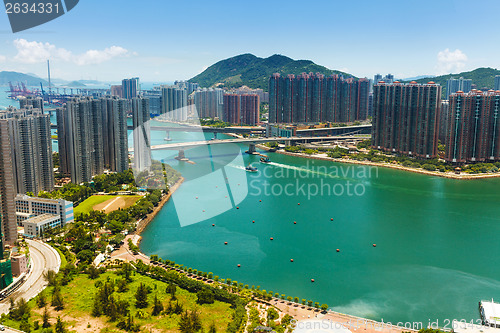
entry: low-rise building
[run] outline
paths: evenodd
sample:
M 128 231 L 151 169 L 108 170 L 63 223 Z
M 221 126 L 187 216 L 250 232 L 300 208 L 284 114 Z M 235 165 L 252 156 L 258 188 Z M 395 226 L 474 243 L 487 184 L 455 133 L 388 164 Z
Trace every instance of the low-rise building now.
M 50 199 L 34 197 L 18 194 L 15 199 L 16 209 L 16 214 L 18 225 L 23 225 L 23 221 L 33 217 L 48 213 L 48 214 L 59 215 L 63 225 L 74 222 L 73 203 L 62 199 Z
M 24 231 L 24 235 L 30 237 L 38 237 L 42 236 L 45 231 L 53 228 L 65 226 L 64 225 L 60 217 L 61 216 L 48 213 L 33 217 L 23 221 Z
M 13 276 L 20 276 L 22 273 L 27 272 L 29 264 L 29 258 L 24 254 L 17 254 L 19 255 L 12 256 L 11 259 L 11 264 L 12 272 Z

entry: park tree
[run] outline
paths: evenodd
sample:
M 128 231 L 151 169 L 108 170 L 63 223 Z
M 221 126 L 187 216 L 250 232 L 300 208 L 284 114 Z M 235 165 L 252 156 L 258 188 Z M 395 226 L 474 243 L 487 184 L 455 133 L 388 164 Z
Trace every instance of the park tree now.
M 64 304 L 62 296 L 60 292 L 61 291 L 56 291 L 53 295 L 51 305 L 54 307 L 56 311 L 59 311 L 63 309 L 64 308 Z
M 148 296 L 148 291 L 145 285 L 141 282 L 135 294 L 136 302 L 136 307 L 139 308 L 146 308 L 148 305 L 147 294 Z
M 196 309 L 195 309 L 190 312 L 186 311 L 181 314 L 179 321 L 179 327 L 178 325 L 179 330 L 183 333 L 194 333 L 199 331 L 203 328 L 202 327 L 201 321 L 198 313 Z
M 325 311 L 328 309 L 328 305 L 326 304 L 322 304 L 321 307 L 322 310 Z
M 209 289 L 205 288 L 197 292 L 197 303 L 200 304 L 213 304 L 214 302 L 214 295 L 212 291 Z
M 155 316 L 159 315 L 164 309 L 163 305 L 159 299 L 158 298 L 156 294 L 155 295 L 153 303 L 153 310 L 152 315 Z
M 64 324 L 59 315 L 57 318 L 57 321 L 55 327 L 55 333 L 65 333 L 66 331 Z
M 176 299 L 176 286 L 174 284 L 170 283 L 166 288 L 166 293 L 170 295 L 172 301 Z
M 49 328 L 51 325 L 49 321 L 50 318 L 47 307 L 45 307 L 42 316 L 42 327 L 45 328 Z

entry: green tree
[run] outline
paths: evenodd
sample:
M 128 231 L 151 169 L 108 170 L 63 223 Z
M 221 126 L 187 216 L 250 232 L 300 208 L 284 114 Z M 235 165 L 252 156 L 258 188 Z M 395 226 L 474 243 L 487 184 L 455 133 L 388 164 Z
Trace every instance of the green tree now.
M 179 327 L 178 325 L 179 330 L 183 333 L 194 333 L 200 331 L 202 327 L 201 321 L 198 313 L 196 309 L 195 309 L 190 312 L 186 311 L 181 314 L 179 321 Z
M 64 324 L 59 315 L 57 318 L 57 321 L 55 327 L 55 333 L 65 333 L 66 331 Z
M 45 273 L 43 273 L 44 279 L 48 282 L 48 286 L 55 286 L 57 283 L 56 275 L 55 271 L 51 270 L 49 270 Z
M 47 307 L 45 307 L 42 316 L 42 326 L 43 328 L 47 328 L 51 326 L 49 320 L 50 318 Z
M 319 302 L 315 302 L 314 305 L 314 307 L 318 309 L 320 307 Z
M 141 282 L 135 294 L 136 302 L 136 307 L 139 308 L 146 308 L 148 305 L 148 298 L 147 300 L 148 291 L 145 285 Z
M 325 311 L 328 309 L 328 305 L 326 304 L 322 304 L 321 307 L 322 310 Z
M 159 315 L 164 309 L 163 305 L 159 299 L 158 300 L 156 293 L 154 298 L 153 305 L 153 310 L 152 315 L 155 316 Z
M 166 293 L 170 295 L 172 301 L 176 299 L 176 286 L 174 284 L 170 283 L 166 288 Z
M 119 280 L 118 279 L 117 286 L 117 291 L 120 293 L 126 292 L 128 289 L 128 284 L 126 279 L 124 278 Z
M 215 333 L 217 332 L 216 327 L 214 322 L 213 321 L 209 327 L 208 332 L 209 333 Z
M 56 311 L 59 311 L 63 309 L 64 308 L 64 304 L 62 296 L 60 292 L 61 291 L 56 291 L 53 295 L 51 305 L 54 307 Z
M 36 303 L 38 307 L 38 308 L 42 308 L 46 306 L 47 304 L 47 300 L 45 292 L 42 291 L 36 298 Z
M 205 288 L 197 292 L 197 303 L 200 304 L 213 304 L 214 302 L 214 295 L 212 291 L 209 289 Z

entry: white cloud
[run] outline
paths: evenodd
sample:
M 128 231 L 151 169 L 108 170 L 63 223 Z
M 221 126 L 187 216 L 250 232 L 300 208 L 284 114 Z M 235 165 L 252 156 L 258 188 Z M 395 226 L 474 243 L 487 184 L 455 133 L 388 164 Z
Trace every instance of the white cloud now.
M 13 59 L 18 62 L 31 64 L 44 62 L 49 59 L 52 60 L 59 60 L 73 63 L 80 66 L 86 65 L 97 64 L 107 61 L 117 57 L 121 57 L 129 55 L 129 51 L 119 46 L 113 46 L 106 48 L 103 50 L 89 50 L 82 54 L 74 54 L 70 51 L 63 48 L 57 48 L 54 44 L 32 41 L 28 41 L 24 39 L 17 39 L 13 41 L 18 53 Z
M 128 55 L 129 51 L 121 47 L 117 46 L 112 46 L 101 51 L 99 50 L 88 50 L 83 54 L 75 57 L 75 62 L 77 65 L 81 65 L 98 64 L 110 60 L 114 58 Z
M 438 62 L 437 67 L 439 74 L 446 74 L 454 72 L 459 72 L 463 70 L 465 66 L 465 63 L 468 59 L 467 55 L 462 52 L 461 50 L 457 49 L 454 51 L 450 51 L 447 47 L 445 50 L 438 52 L 437 57 Z

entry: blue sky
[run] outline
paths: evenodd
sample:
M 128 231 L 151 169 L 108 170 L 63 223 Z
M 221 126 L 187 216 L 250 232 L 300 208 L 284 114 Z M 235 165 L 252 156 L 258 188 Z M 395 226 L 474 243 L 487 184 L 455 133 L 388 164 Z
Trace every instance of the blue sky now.
M 142 81 L 161 82 L 190 78 L 217 61 L 243 53 L 252 53 L 260 57 L 266 57 L 278 53 L 297 59 L 308 59 L 332 69 L 339 69 L 361 77 L 371 77 L 377 73 L 393 73 L 396 77 L 403 78 L 426 74 L 440 74 L 469 70 L 479 67 L 500 68 L 500 49 L 498 19 L 500 1 L 425 0 L 321 1 L 247 1 L 93 0 L 80 0 L 79 4 L 70 12 L 55 20 L 24 32 L 12 34 L 6 13 L 0 13 L 0 70 L 14 70 L 46 76 L 46 59 L 51 58 L 52 76 L 65 79 L 92 79 L 116 81 L 126 77 L 139 76 Z

